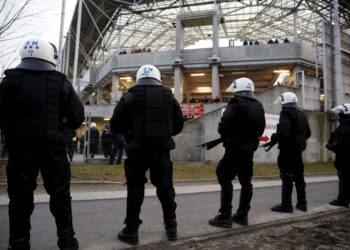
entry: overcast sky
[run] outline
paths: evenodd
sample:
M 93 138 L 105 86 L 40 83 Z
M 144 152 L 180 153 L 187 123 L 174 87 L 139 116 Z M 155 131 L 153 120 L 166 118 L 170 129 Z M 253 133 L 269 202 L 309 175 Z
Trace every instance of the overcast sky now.
M 62 0 L 31 0 L 30 4 L 23 13 L 24 18 L 15 23 L 0 39 L 0 70 L 4 64 L 8 67 L 8 63 L 13 61 L 9 67 L 15 67 L 19 62 L 19 49 L 22 43 L 31 38 L 39 37 L 54 43 L 58 48 L 61 18 Z M 66 0 L 65 17 L 64 29 L 66 33 L 70 25 L 71 20 L 77 0 Z M 18 8 L 23 5 L 24 0 L 7 0 L 8 9 L 14 5 L 14 9 Z M 4 14 L 9 12 L 2 12 L 0 18 L 0 24 L 5 15 Z M 4 0 L 0 0 L 1 3 Z

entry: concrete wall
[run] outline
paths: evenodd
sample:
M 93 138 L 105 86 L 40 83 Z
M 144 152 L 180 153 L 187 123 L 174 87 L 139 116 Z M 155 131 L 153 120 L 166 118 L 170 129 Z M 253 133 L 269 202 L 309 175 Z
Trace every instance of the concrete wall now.
M 341 34 L 341 41 L 342 55 L 341 53 L 342 61 L 342 78 L 343 86 L 342 84 L 343 102 L 345 102 L 350 103 L 350 35 L 346 34 L 343 31 Z

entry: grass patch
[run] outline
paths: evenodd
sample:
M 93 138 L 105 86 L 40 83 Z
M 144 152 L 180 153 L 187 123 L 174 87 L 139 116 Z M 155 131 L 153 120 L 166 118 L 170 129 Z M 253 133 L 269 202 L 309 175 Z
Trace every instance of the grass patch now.
M 117 181 L 121 182 L 125 181 L 124 170 L 123 165 L 112 165 L 91 163 L 93 164 L 73 164 L 71 167 L 72 181 Z M 182 180 L 216 179 L 215 170 L 217 164 L 211 163 L 179 163 L 175 163 L 173 176 L 175 181 Z M 305 164 L 305 174 L 335 174 L 336 172 L 332 163 L 315 163 L 311 164 Z M 276 164 L 265 164 L 261 163 L 254 165 L 254 176 L 257 177 L 262 176 L 266 177 L 271 176 L 279 176 L 279 171 Z M 0 183 L 6 182 L 6 170 L 4 165 L 0 165 Z

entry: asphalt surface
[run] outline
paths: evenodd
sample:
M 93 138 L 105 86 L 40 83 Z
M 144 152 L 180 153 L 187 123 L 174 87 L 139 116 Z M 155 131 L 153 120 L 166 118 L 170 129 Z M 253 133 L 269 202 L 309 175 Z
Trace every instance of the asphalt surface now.
M 125 198 L 113 198 L 115 199 L 77 201 L 73 201 L 74 225 L 78 240 L 82 249 L 100 250 L 129 248 L 127 244 L 121 242 L 116 239 L 117 232 L 122 229 L 126 205 Z M 316 183 L 308 183 L 307 188 L 308 212 L 306 213 L 297 210 L 292 214 L 275 213 L 270 211 L 270 207 L 280 202 L 280 186 L 264 187 L 255 188 L 252 203 L 252 208 L 249 217 L 249 225 L 256 225 L 261 223 L 275 221 L 288 218 L 295 218 L 309 214 L 336 209 L 327 203 L 337 196 L 337 180 Z M 217 191 L 182 194 L 175 196 L 178 204 L 177 215 L 178 219 L 178 235 L 180 239 L 196 237 L 221 232 L 226 230 L 208 225 L 208 219 L 213 217 L 218 212 L 220 196 Z M 31 238 L 32 249 L 58 249 L 56 243 L 56 236 L 54 220 L 49 211 L 48 202 L 36 203 L 34 212 L 31 219 L 32 223 Z M 140 244 L 147 244 L 166 240 L 162 219 L 161 205 L 155 196 L 145 197 L 141 214 L 142 224 L 139 231 Z M 0 249 L 6 249 L 8 237 L 8 218 L 6 205 L 0 205 Z M 234 196 L 234 209 L 236 209 L 239 198 L 239 192 L 235 191 Z M 240 225 L 234 224 L 233 229 L 239 230 Z M 294 189 L 293 198 L 293 204 L 295 204 L 295 193 Z M 188 189 L 193 189 L 192 185 Z

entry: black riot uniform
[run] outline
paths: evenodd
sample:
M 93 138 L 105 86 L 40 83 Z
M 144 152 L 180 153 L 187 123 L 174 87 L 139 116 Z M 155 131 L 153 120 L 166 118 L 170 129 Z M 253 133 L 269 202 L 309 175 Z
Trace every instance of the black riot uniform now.
M 241 190 L 239 206 L 237 212 L 233 217 L 238 222 L 244 222 L 247 217 L 250 207 L 250 203 L 253 193 L 251 179 L 253 175 L 253 159 L 254 153 L 258 147 L 259 143 L 259 137 L 263 134 L 265 127 L 265 115 L 263 106 L 255 97 L 253 93 L 246 95 L 240 96 L 235 94 L 235 98 L 231 99 L 223 115 L 219 124 L 218 132 L 224 140 L 225 153 L 223 157 L 219 162 L 217 166 L 216 173 L 221 189 L 221 201 L 220 214 L 213 219 L 209 220 L 209 224 L 216 226 L 227 227 L 232 227 L 231 215 L 232 209 L 233 187 L 232 182 L 237 176 L 241 185 Z
M 93 158 L 94 158 L 95 154 L 99 153 L 98 152 L 98 149 L 99 145 L 100 135 L 99 131 L 96 127 L 92 126 L 86 131 L 85 135 L 86 137 L 86 142 L 90 140 L 90 157 Z M 89 137 L 89 133 L 91 133 L 90 138 Z M 85 153 L 86 154 L 87 153 L 87 149 L 86 149 Z M 86 156 L 87 158 L 87 155 Z
M 102 147 L 103 149 L 104 157 L 106 158 L 110 157 L 112 149 L 112 139 L 113 135 L 111 133 L 109 124 L 105 124 L 105 127 L 101 134 Z
M 335 158 L 334 165 L 337 171 L 338 179 L 339 177 L 338 195 L 337 199 L 330 202 L 331 205 L 348 207 L 350 200 L 350 156 L 349 152 L 350 146 L 350 115 L 342 115 L 340 120 L 340 124 L 332 134 L 326 146 L 327 148 L 335 153 Z
M 169 238 L 176 239 L 176 216 L 175 212 L 176 208 L 175 195 L 172 178 L 173 168 L 169 152 L 175 148 L 175 144 L 171 137 L 180 133 L 183 127 L 183 119 L 181 110 L 177 101 L 173 96 L 171 90 L 160 85 L 159 81 L 149 77 L 138 80 L 136 85 L 128 90 L 128 93 L 122 97 L 115 109 L 110 122 L 112 132 L 124 134 L 126 142 L 125 150 L 127 157 L 125 164 L 125 173 L 127 181 L 127 214 L 124 222 L 127 226 L 118 235 L 119 239 L 127 242 L 131 244 L 137 244 L 138 240 L 137 229 L 142 222 L 139 218 L 139 216 L 144 197 L 144 185 L 147 181 L 145 174 L 148 169 L 150 169 L 150 178 L 152 183 L 157 189 L 156 193 L 162 205 L 164 222 Z
M 109 160 L 109 164 L 113 164 L 115 158 L 117 155 L 117 160 L 116 164 L 120 164 L 121 163 L 124 150 L 124 146 L 125 142 L 124 136 L 121 134 L 111 134 L 112 138 L 112 151 Z
M 306 184 L 304 180 L 304 166 L 302 158 L 302 151 L 304 151 L 306 147 L 306 141 L 311 135 L 311 133 L 308 121 L 302 110 L 295 105 L 289 105 L 287 104 L 282 106 L 277 132 L 272 135 L 271 141 L 277 141 L 280 150 L 277 162 L 280 172 L 280 177 L 282 181 L 282 203 L 270 208 L 274 211 L 281 212 L 293 212 L 292 200 L 293 180 L 295 183 L 297 194 L 297 207 L 299 210 L 306 211 L 307 207 L 306 195 L 305 190 Z
M 33 193 L 37 185 L 36 180 L 40 170 L 45 189 L 50 196 L 50 210 L 56 221 L 58 240 L 58 246 L 62 249 L 77 249 L 78 244 L 74 236 L 72 221 L 71 199 L 70 192 L 70 165 L 67 158 L 64 130 L 68 129 L 75 130 L 80 126 L 84 119 L 83 107 L 70 82 L 67 81 L 66 76 L 54 70 L 31 70 L 18 68 L 6 70 L 4 78 L 0 86 L 0 118 L 1 126 L 5 133 L 8 150 L 8 159 L 7 172 L 9 203 L 10 233 L 10 249 L 30 249 L 30 217 L 34 208 Z M 25 62 L 30 64 L 29 60 Z
M 71 163 L 73 160 L 74 154 L 76 150 L 77 142 L 77 135 L 75 130 L 71 130 L 67 129 L 65 132 L 66 140 L 67 154 Z

